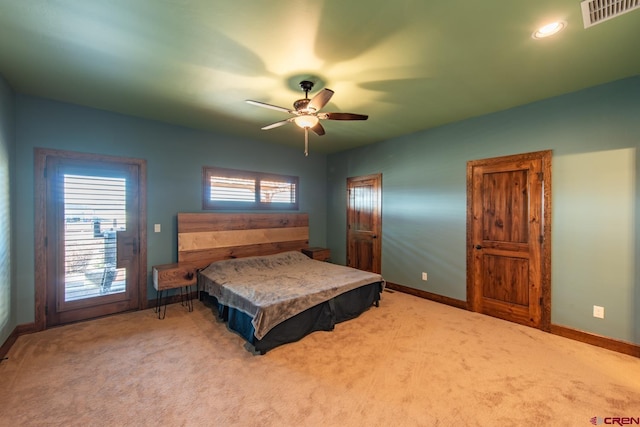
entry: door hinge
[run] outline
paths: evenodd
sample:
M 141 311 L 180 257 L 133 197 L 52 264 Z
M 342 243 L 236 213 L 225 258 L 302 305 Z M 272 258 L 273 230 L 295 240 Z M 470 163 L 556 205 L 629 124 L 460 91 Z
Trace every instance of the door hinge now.
M 540 235 L 539 238 L 539 242 L 541 245 L 544 241 L 544 239 L 543 235 Z
M 539 299 L 539 305 L 542 306 L 543 304 L 543 299 L 541 296 Z
M 539 181 L 543 182 L 544 180 L 544 174 L 543 172 L 539 172 L 537 173 L 538 179 Z

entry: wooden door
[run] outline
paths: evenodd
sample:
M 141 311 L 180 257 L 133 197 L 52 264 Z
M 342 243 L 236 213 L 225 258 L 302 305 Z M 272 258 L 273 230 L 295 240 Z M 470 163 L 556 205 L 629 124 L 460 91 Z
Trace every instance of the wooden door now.
M 541 329 L 548 330 L 550 325 L 550 267 L 551 191 L 551 150 L 532 153 L 468 162 L 467 169 L 468 202 L 467 241 L 467 297 L 470 310 Z
M 141 229 L 143 209 L 141 182 L 144 169 L 138 161 L 65 153 L 40 153 L 37 162 L 42 165 L 43 213 L 39 219 L 44 222 L 38 229 L 37 239 L 42 239 L 43 246 L 37 248 L 43 259 L 38 276 L 44 280 L 37 283 L 43 303 L 45 327 L 62 324 L 145 307 L 146 291 L 146 262 L 142 261 L 144 241 Z
M 381 273 L 381 197 L 382 175 L 376 174 L 367 176 L 347 178 L 348 201 L 347 206 L 347 266 L 376 273 Z

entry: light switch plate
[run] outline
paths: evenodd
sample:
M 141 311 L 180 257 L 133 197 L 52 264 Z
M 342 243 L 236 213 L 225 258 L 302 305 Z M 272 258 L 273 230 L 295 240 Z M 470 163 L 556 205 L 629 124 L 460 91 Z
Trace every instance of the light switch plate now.
M 604 317 L 604 308 L 605 307 L 593 305 L 593 316 L 597 318 L 603 319 Z

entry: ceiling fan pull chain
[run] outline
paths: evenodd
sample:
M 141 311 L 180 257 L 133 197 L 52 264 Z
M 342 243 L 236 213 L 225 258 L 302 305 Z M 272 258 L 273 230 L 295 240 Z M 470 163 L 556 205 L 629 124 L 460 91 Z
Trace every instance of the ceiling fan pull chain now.
M 305 132 L 305 157 L 308 156 L 308 139 L 309 135 L 308 128 L 304 128 Z

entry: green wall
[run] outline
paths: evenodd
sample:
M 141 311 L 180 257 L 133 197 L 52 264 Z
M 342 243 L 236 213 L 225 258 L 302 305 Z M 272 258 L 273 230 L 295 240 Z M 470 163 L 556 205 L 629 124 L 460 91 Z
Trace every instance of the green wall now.
M 317 195 L 326 195 L 326 155 L 312 153 L 305 158 L 301 149 L 268 144 L 170 125 L 158 122 L 22 95 L 16 95 L 16 190 L 15 207 L 18 214 L 14 222 L 20 239 L 16 242 L 17 308 L 17 324 L 34 322 L 34 147 L 40 147 L 147 159 L 147 194 L 148 274 L 148 298 L 155 298 L 155 292 L 151 283 L 150 270 L 153 265 L 177 261 L 176 213 L 181 212 L 201 212 L 201 172 L 204 165 L 295 175 L 300 176 L 300 211 L 310 213 L 310 245 L 326 246 L 326 199 Z M 154 233 L 154 224 L 161 224 L 162 233 Z
M 466 299 L 466 161 L 547 149 L 553 149 L 552 323 L 639 344 L 640 336 L 640 273 L 636 265 L 640 248 L 640 153 L 640 76 L 402 137 L 350 151 L 325 156 L 312 152 L 308 159 L 297 149 L 251 141 L 18 94 L 14 94 L 5 82 L 0 80 L 0 164 L 15 156 L 14 167 L 7 172 L 15 192 L 0 188 L 0 212 L 14 212 L 11 222 L 0 216 L 0 232 L 21 237 L 8 246 L 11 263 L 0 275 L 0 305 L 10 302 L 7 327 L 0 327 L 0 343 L 16 325 L 34 321 L 34 233 L 33 152 L 35 147 L 59 149 L 147 159 L 148 172 L 148 267 L 177 260 L 176 212 L 201 212 L 200 193 L 201 166 L 210 165 L 297 175 L 301 178 L 301 211 L 310 212 L 312 245 L 331 247 L 333 260 L 344 263 L 346 235 L 346 177 L 381 172 L 383 176 L 383 274 L 388 281 L 462 300 Z M 592 305 L 605 306 L 605 320 L 592 318 Z M 420 280 L 422 270 L 429 273 L 428 283 Z M 155 223 L 162 224 L 162 233 L 153 233 Z M 149 277 L 148 297 L 154 296 Z
M 640 77 L 634 77 L 547 100 L 417 133 L 329 156 L 327 162 L 328 198 L 328 243 L 335 261 L 345 263 L 346 178 L 380 172 L 383 176 L 382 275 L 390 282 L 466 301 L 466 162 L 472 160 L 549 149 L 553 150 L 552 243 L 552 323 L 634 343 L 640 343 L 640 274 L 636 266 L 640 249 L 640 153 Z M 605 319 L 597 319 L 592 316 L 593 305 L 605 306 Z M 421 281 L 421 271 L 428 272 L 428 282 Z
M 13 242 L 12 211 L 11 202 L 12 198 L 14 143 L 14 93 L 4 79 L 0 75 L 0 344 L 4 343 L 16 325 L 16 312 L 15 308 L 16 290 L 13 272 Z

